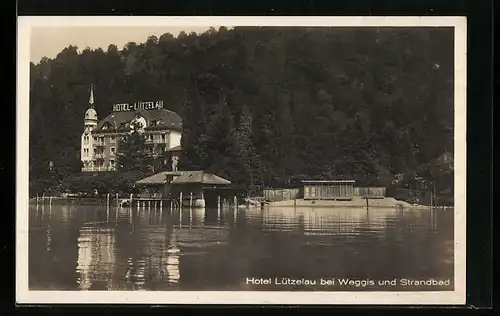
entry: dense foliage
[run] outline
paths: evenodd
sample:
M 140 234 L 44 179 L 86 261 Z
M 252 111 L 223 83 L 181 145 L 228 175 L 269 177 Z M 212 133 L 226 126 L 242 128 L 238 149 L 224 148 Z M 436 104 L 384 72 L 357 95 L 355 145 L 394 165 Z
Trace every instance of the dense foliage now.
M 398 173 L 413 178 L 416 172 L 427 178 L 441 176 L 430 173 L 437 158 L 445 152 L 453 152 L 453 28 L 270 28 L 238 27 L 231 30 L 225 28 L 211 29 L 202 34 L 165 34 L 158 38 L 151 36 L 143 43 L 129 43 L 121 51 L 113 44 L 106 51 L 85 49 L 80 53 L 73 45 L 65 49 L 54 59 L 43 58 L 38 64 L 31 64 L 30 102 L 30 176 L 32 181 L 45 181 L 49 160 L 65 177 L 79 172 L 79 148 L 89 84 L 95 84 L 96 109 L 101 119 L 109 114 L 113 103 L 141 100 L 163 100 L 166 108 L 178 112 L 184 120 L 182 141 L 183 151 L 179 167 L 187 169 L 206 169 L 245 187 L 255 188 L 261 185 L 282 185 L 303 177 L 328 179 L 352 178 L 363 184 L 390 184 Z
M 163 150 L 156 144 L 152 143 L 148 143 L 144 134 L 136 131 L 127 134 L 121 139 L 118 153 L 116 153 L 117 158 L 116 165 L 117 170 L 123 172 L 133 171 L 152 172 L 157 172 L 171 170 L 171 156 L 169 152 Z
M 131 193 L 138 193 L 139 191 L 135 183 L 137 181 L 152 174 L 151 172 L 137 171 L 122 171 L 120 172 L 116 172 L 80 173 L 69 176 L 62 180 L 61 183 L 52 189 L 59 193 L 63 192 L 82 193 L 88 195 L 100 195 L 108 193 L 118 193 L 122 196 Z

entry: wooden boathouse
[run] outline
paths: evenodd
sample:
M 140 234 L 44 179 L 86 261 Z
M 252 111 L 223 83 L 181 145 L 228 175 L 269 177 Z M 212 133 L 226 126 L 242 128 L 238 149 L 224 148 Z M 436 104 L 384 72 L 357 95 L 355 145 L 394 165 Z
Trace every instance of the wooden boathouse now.
M 147 200 L 172 199 L 172 182 L 180 176 L 181 176 L 185 173 L 182 171 L 164 171 L 166 172 L 161 172 L 140 180 L 136 181 L 136 185 L 140 190 L 140 192 L 136 199 L 141 200 Z
M 225 196 L 230 188 L 231 182 L 228 180 L 208 172 L 202 171 L 168 171 L 161 172 L 135 182 L 141 192 L 134 197 L 134 201 L 148 202 L 161 201 L 181 201 L 185 205 L 189 205 L 195 207 L 205 207 L 206 199 L 210 200 L 208 204 L 217 206 L 218 200 Z
M 187 171 L 175 179 L 171 183 L 171 192 L 174 197 L 185 197 L 187 201 L 194 201 L 192 205 L 199 207 L 205 207 L 207 198 L 211 198 L 206 195 L 207 191 L 214 192 L 214 190 L 219 191 L 229 187 L 231 185 L 231 181 L 210 173 L 203 171 Z M 212 201 L 209 201 L 208 205 L 212 205 Z M 217 196 L 215 202 L 217 204 Z
M 304 200 L 351 200 L 354 195 L 354 180 L 304 180 L 302 182 L 304 186 Z

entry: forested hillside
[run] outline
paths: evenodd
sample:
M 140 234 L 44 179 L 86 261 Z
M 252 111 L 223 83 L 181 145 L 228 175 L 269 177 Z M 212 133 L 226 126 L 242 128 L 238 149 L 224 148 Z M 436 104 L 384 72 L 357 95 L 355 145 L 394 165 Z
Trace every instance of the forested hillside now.
M 429 173 L 434 161 L 445 152 L 453 152 L 453 28 L 270 28 L 238 27 L 233 29 L 211 29 L 202 34 L 165 34 L 158 38 L 151 36 L 142 43 L 130 43 L 121 49 L 112 44 L 105 50 L 85 49 L 79 53 L 77 47 L 67 47 L 54 59 L 43 59 L 37 64 L 31 64 L 30 100 L 30 176 L 32 181 L 43 179 L 48 169 L 48 162 L 53 161 L 60 177 L 78 173 L 80 168 L 79 148 L 90 84 L 94 84 L 96 108 L 100 119 L 109 114 L 113 103 L 132 102 L 139 100 L 163 100 L 166 108 L 177 112 L 184 118 L 183 152 L 179 167 L 189 169 L 206 169 L 242 185 L 253 187 L 263 184 L 285 183 L 303 177 L 329 179 L 353 178 L 364 184 L 389 184 L 396 174 L 411 174 L 418 172 L 425 177 L 440 176 Z

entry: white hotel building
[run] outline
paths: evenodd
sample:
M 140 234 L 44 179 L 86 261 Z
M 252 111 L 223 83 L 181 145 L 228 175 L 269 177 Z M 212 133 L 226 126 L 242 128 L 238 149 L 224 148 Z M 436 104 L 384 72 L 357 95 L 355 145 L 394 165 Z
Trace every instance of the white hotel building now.
M 112 171 L 116 170 L 116 155 L 119 151 L 119 144 L 123 136 L 130 132 L 131 128 L 131 123 L 135 121 L 140 122 L 144 129 L 144 133 L 147 139 L 147 143 L 152 144 L 152 150 L 163 151 L 172 151 L 174 170 L 180 153 L 180 145 L 182 126 L 182 118 L 175 112 L 163 109 L 163 101 L 147 102 L 139 102 L 132 104 L 117 104 L 113 106 L 113 112 L 103 119 L 99 121 L 97 112 L 94 106 L 93 90 L 91 88 L 89 102 L 89 107 L 85 113 L 84 124 L 84 130 L 81 137 L 81 160 L 83 164 L 82 171 L 88 172 Z

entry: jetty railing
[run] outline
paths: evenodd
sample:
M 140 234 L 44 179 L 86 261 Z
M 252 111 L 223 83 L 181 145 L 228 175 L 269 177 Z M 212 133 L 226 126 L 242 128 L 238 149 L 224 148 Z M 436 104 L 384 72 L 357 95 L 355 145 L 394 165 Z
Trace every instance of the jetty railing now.
M 286 189 L 264 189 L 263 192 L 263 199 L 270 202 L 283 201 L 291 200 L 301 198 L 301 189 L 299 188 L 290 188 Z

